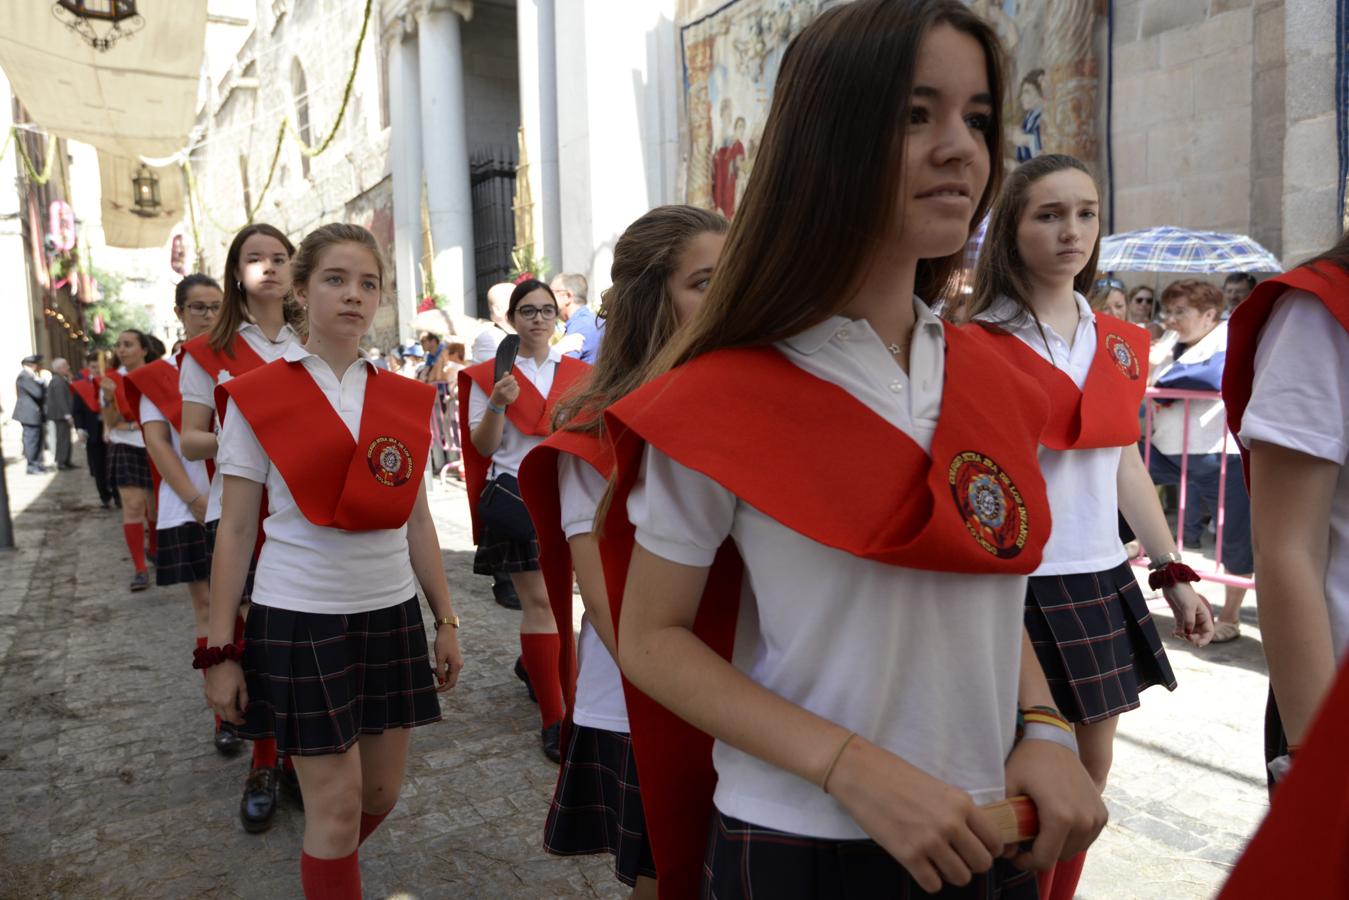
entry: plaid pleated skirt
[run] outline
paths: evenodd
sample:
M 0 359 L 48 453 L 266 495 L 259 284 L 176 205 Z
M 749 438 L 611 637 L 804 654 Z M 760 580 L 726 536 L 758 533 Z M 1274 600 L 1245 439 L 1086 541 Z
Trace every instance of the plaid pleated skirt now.
M 648 840 L 630 734 L 572 725 L 561 769 L 545 825 L 545 850 L 550 854 L 566 856 L 608 853 L 615 857 L 615 872 L 620 882 L 633 887 L 638 876 L 657 877 Z
M 946 885 L 936 894 L 927 894 L 892 856 L 872 840 L 832 840 L 807 837 L 756 826 L 716 812 L 709 833 L 701 896 L 706 900 L 738 900 L 755 896 L 777 900 L 916 900 L 936 897 L 940 900 L 1038 900 L 1038 890 L 1033 872 L 1021 871 L 1004 859 L 996 859 L 990 872 L 976 876 L 964 887 Z
M 179 526 L 157 530 L 156 584 L 162 586 L 205 581 L 209 580 L 210 567 L 206 544 L 206 527 L 194 521 Z
M 389 729 L 414 727 L 439 721 L 441 717 L 419 604 L 416 597 L 381 610 L 343 615 L 298 612 L 255 604 L 246 622 L 243 666 L 249 698 L 244 724 L 234 729 L 238 735 L 251 739 L 274 737 L 280 751 L 301 756 L 340 753 L 350 748 L 361 734 L 379 734 Z
M 1102 721 L 1140 706 L 1139 692 L 1155 684 L 1174 690 L 1177 684 L 1163 646 L 1131 567 L 1126 562 L 1110 570 L 1094 573 L 1030 577 L 1025 610 L 1025 624 L 1059 710 L 1069 721 L 1088 724 Z
M 153 486 L 150 472 L 148 453 L 144 448 L 126 444 L 108 442 L 107 469 L 109 483 L 116 487 L 140 487 L 148 490 Z
M 539 570 L 539 548 L 536 536 L 524 541 L 512 540 L 495 535 L 489 528 L 484 527 L 481 534 L 481 541 L 476 550 L 473 563 L 474 574 L 491 575 L 501 572 L 513 573 Z
M 214 550 L 219 524 L 219 519 L 205 522 L 204 529 L 206 556 L 206 562 L 208 578 L 213 561 Z M 258 557 L 254 556 L 250 561 L 249 568 L 241 598 L 241 604 L 251 603 L 251 598 Z

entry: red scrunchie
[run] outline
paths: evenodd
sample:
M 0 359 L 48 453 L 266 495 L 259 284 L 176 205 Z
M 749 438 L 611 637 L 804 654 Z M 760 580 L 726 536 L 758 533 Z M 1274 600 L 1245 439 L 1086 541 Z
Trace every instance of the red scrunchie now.
M 244 646 L 242 641 L 237 641 L 233 643 L 215 647 L 199 647 L 194 649 L 192 667 L 196 669 L 206 669 L 228 660 L 237 661 L 242 659 Z
M 1150 587 L 1154 590 L 1173 586 L 1179 583 L 1194 583 L 1200 581 L 1200 577 L 1191 567 L 1180 562 L 1173 561 L 1151 572 L 1148 581 Z

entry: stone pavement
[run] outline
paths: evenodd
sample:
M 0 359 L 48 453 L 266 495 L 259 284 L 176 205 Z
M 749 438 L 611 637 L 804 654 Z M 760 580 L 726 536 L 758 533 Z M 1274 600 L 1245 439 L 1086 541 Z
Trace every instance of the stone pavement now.
M 116 513 L 99 509 L 87 471 L 28 477 L 16 463 L 18 431 L 5 422 L 3 440 L 19 549 L 0 552 L 0 720 L 9 725 L 0 734 L 0 897 L 296 898 L 302 813 L 285 802 L 268 834 L 249 836 L 238 825 L 237 802 L 248 761 L 215 755 L 197 673 L 189 668 L 191 613 L 183 592 L 168 587 L 134 595 L 125 590 L 130 569 Z M 361 853 L 367 897 L 623 897 L 605 858 L 555 859 L 540 851 L 540 833 L 556 771 L 538 750 L 538 715 L 510 670 L 517 652 L 516 615 L 493 604 L 488 580 L 471 576 L 471 548 L 463 489 L 453 484 L 435 489 L 433 503 L 467 662 L 459 687 L 441 702 L 446 721 L 416 730 L 402 800 Z M 1155 688 L 1145 693 L 1143 709 L 1123 716 L 1108 800 L 1113 821 L 1090 855 L 1079 898 L 1211 898 L 1264 809 L 1260 730 L 1266 680 L 1250 598 L 1244 636 L 1233 644 L 1191 653 L 1167 639 L 1181 688 L 1171 695 Z M 1162 605 L 1159 625 L 1170 626 Z

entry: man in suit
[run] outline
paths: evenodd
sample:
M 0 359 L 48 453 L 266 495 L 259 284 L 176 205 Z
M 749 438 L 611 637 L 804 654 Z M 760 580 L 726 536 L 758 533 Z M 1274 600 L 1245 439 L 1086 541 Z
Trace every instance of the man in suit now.
M 27 459 L 27 474 L 43 474 L 49 470 L 42 464 L 42 435 L 44 420 L 44 404 L 46 396 L 46 388 L 37 375 L 41 369 L 42 355 L 31 355 L 22 360 L 22 368 L 16 382 L 17 396 L 13 419 L 21 424 L 24 454 Z
M 67 470 L 77 468 L 71 461 L 74 400 L 69 378 L 71 373 L 69 364 L 65 359 L 59 358 L 53 361 L 50 369 L 52 376 L 47 388 L 47 395 L 45 407 L 46 418 L 52 425 L 55 435 L 55 461 L 58 469 Z

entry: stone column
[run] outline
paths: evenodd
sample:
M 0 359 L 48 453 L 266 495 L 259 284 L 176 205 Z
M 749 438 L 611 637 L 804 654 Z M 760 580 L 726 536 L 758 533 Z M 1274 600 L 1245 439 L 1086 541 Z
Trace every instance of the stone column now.
M 400 342 L 407 343 L 415 338 L 412 323 L 421 293 L 419 263 L 422 256 L 421 239 L 421 187 L 423 167 L 418 58 L 418 47 L 414 39 L 409 39 L 409 21 L 396 21 L 386 34 L 390 106 L 390 165 L 393 183 L 395 230 L 394 260 L 398 287 L 396 302 Z
M 433 253 L 433 271 L 437 290 L 446 297 L 448 310 L 457 315 L 477 310 L 472 204 L 466 123 L 460 27 L 460 12 L 471 14 L 471 4 L 432 0 L 421 5 L 417 11 L 422 145 L 426 169 L 427 207 Z
M 1285 0 L 1286 95 L 1285 104 L 1286 128 L 1283 165 L 1283 260 L 1287 266 L 1331 248 L 1346 225 L 1340 219 L 1338 207 L 1338 145 L 1335 100 L 1335 5 L 1321 0 Z
M 519 48 L 519 85 L 521 118 L 527 150 L 530 193 L 534 203 L 532 240 L 536 257 L 546 258 L 554 273 L 562 271 L 561 225 L 558 153 L 557 54 L 555 39 L 555 0 L 517 0 L 517 32 Z M 516 242 L 523 242 L 526 236 L 517 235 Z

